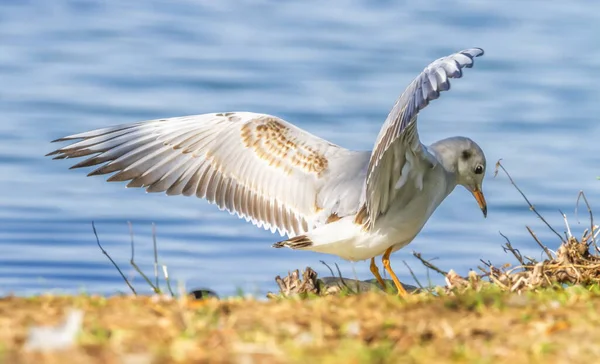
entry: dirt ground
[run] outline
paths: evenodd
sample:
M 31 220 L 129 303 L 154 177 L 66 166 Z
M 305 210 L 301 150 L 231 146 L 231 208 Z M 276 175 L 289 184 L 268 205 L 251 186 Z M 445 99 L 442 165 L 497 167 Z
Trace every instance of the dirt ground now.
M 494 289 L 435 297 L 425 293 L 412 295 L 405 300 L 392 295 L 373 292 L 356 295 L 338 295 L 301 299 L 290 298 L 261 301 L 239 298 L 223 300 L 212 299 L 199 301 L 142 296 L 61 296 L 7 297 L 0 299 L 0 362 L 5 363 L 164 363 L 170 362 L 219 363 L 461 363 L 583 363 L 595 362 L 600 355 L 600 288 L 571 287 L 566 289 L 549 289 L 521 294 L 505 293 Z M 72 308 L 83 310 L 83 324 L 72 347 L 47 352 L 25 349 L 30 326 L 59 324 Z

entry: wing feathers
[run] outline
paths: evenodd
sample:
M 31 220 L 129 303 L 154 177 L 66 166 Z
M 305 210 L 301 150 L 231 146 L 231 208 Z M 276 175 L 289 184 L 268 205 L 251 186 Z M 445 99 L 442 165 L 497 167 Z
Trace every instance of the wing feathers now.
M 409 85 L 394 105 L 381 129 L 369 162 L 366 184 L 366 204 L 368 212 L 367 223 L 372 226 L 380 214 L 386 211 L 390 202 L 398 192 L 395 186 L 397 182 L 406 193 L 413 193 L 415 189 L 422 187 L 423 172 L 418 169 L 431 164 L 430 159 L 420 142 L 416 128 L 417 114 L 433 100 L 437 99 L 442 91 L 450 90 L 449 78 L 461 78 L 464 67 L 471 68 L 474 62 L 473 58 L 483 55 L 484 51 L 479 48 L 471 48 L 436 60 L 427 66 Z
M 274 116 L 250 113 L 223 113 L 154 120 L 100 129 L 61 138 L 55 141 L 73 141 L 73 143 L 48 154 L 56 159 L 88 157 L 70 168 L 97 166 L 89 175 L 112 174 L 107 181 L 129 181 L 127 187 L 144 187 L 149 192 L 164 192 L 168 195 L 195 195 L 267 229 L 291 236 L 306 232 L 317 224 L 317 216 L 324 207 L 317 205 L 317 195 L 330 177 L 330 166 L 335 156 L 347 156 L 353 153 L 310 134 Z M 355 189 L 361 190 L 358 182 Z

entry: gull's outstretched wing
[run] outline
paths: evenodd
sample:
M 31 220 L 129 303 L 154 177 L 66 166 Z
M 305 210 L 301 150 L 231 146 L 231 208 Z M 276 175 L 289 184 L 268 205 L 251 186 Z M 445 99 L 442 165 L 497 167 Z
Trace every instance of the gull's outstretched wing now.
M 462 67 L 472 68 L 474 58 L 483 55 L 484 51 L 479 48 L 471 48 L 436 60 L 427 66 L 410 84 L 395 103 L 380 131 L 369 162 L 366 185 L 366 202 L 362 218 L 367 218 L 366 222 L 370 228 L 379 216 L 387 211 L 392 200 L 400 194 L 410 195 L 422 188 L 424 172 L 434 161 L 419 140 L 416 124 L 418 112 L 427 106 L 430 101 L 438 98 L 441 91 L 450 90 L 449 78 L 462 78 Z
M 335 196 L 318 196 L 324 186 L 331 193 L 360 195 L 360 183 L 355 192 L 347 191 L 350 177 L 340 180 L 337 176 L 341 173 L 347 176 L 358 175 L 360 170 L 366 170 L 367 159 L 361 153 L 347 150 L 315 136 L 279 118 L 270 115 L 245 112 L 229 112 L 152 120 L 100 129 L 61 138 L 55 141 L 74 141 L 74 143 L 48 154 L 58 159 L 82 157 L 90 157 L 70 168 L 100 165 L 91 175 L 113 174 L 108 181 L 129 181 L 127 187 L 144 187 L 149 192 L 165 192 L 170 195 L 195 195 L 267 229 L 292 236 L 308 231 L 318 224 L 320 214 L 328 213 L 339 204 Z M 333 207 L 325 210 L 324 202 Z

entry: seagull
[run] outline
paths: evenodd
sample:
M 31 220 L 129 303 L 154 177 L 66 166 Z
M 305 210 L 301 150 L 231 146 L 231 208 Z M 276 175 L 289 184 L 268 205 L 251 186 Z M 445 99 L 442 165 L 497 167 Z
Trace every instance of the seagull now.
M 485 153 L 472 139 L 460 136 L 443 139 L 429 145 L 421 144 L 417 129 L 417 113 L 450 88 L 449 78 L 461 78 L 463 69 L 473 67 L 474 58 L 485 54 L 481 48 L 471 48 L 438 59 L 429 64 L 408 86 L 394 104 L 377 137 L 372 151 L 350 150 L 318 137 L 276 116 L 251 112 L 223 112 L 150 120 L 114 126 L 67 136 L 53 141 L 72 143 L 46 155 L 58 159 L 88 157 L 70 168 L 97 166 L 88 176 L 111 174 L 107 181 L 128 181 L 127 187 L 145 188 L 147 192 L 163 192 L 169 195 L 197 196 L 260 227 L 287 238 L 272 246 L 332 254 L 349 261 L 371 260 L 370 269 L 381 286 L 386 287 L 374 259 L 382 254 L 382 264 L 392 279 L 400 296 L 408 294 L 390 266 L 390 255 L 413 240 L 442 201 L 460 184 L 471 192 L 486 218 L 487 206 L 482 187 L 486 166 Z

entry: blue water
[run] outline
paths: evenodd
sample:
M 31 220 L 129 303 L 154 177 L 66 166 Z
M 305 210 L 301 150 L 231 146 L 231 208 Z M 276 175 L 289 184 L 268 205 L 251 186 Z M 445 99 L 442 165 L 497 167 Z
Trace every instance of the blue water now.
M 185 283 L 187 288 L 210 287 L 222 295 L 233 294 L 237 288 L 262 294 L 275 288 L 273 276 L 310 265 L 321 274 L 330 274 L 318 260 L 339 264 L 344 275 L 370 279 L 367 263 L 348 263 L 331 256 L 270 248 L 279 237 L 263 231 L 198 199 L 151 194 L 116 183 L 106 183 L 102 177 L 86 178 L 86 171 L 68 169 L 72 161 L 53 161 L 43 155 L 57 147 L 48 141 L 70 134 L 119 123 L 200 113 L 245 110 L 274 114 L 348 148 L 370 149 L 382 123 L 397 96 L 418 72 L 434 59 L 471 46 L 483 47 L 487 53 L 444 95 L 422 112 L 418 126 L 422 140 L 428 143 L 453 135 L 466 135 L 477 141 L 486 151 L 489 166 L 484 186 L 489 206 L 489 218 L 483 219 L 472 196 L 460 187 L 441 206 L 411 245 L 393 255 L 393 263 L 402 280 L 413 281 L 401 260 L 408 262 L 421 280 L 427 281 L 426 271 L 410 253 L 415 249 L 443 268 L 465 273 L 483 258 L 501 264 L 513 260 L 501 250 L 503 232 L 525 254 L 540 258 L 539 250 L 524 228 L 529 224 L 550 248 L 557 248 L 558 240 L 530 210 L 502 173 L 493 179 L 493 164 L 500 158 L 529 198 L 560 232 L 564 230 L 559 208 L 567 213 L 578 234 L 589 224 L 584 213 L 578 226 L 573 212 L 578 191 L 584 190 L 593 206 L 600 200 L 599 138 L 600 92 L 597 88 L 600 71 L 600 4 L 588 1 L 555 2 L 541 1 L 428 1 L 294 1 L 278 2 L 256 1 L 3 1 L 0 9 L 0 291 L 23 294 L 50 291 L 125 292 L 126 286 L 96 245 L 90 222 L 94 221 L 104 247 L 130 276 L 128 220 L 134 224 L 137 261 L 147 273 L 152 273 L 152 222 L 156 224 L 161 263 L 167 264 L 173 280 Z M 142 291 L 145 284 L 137 276 L 133 283 Z M 442 283 L 442 278 L 431 275 L 433 282 Z

